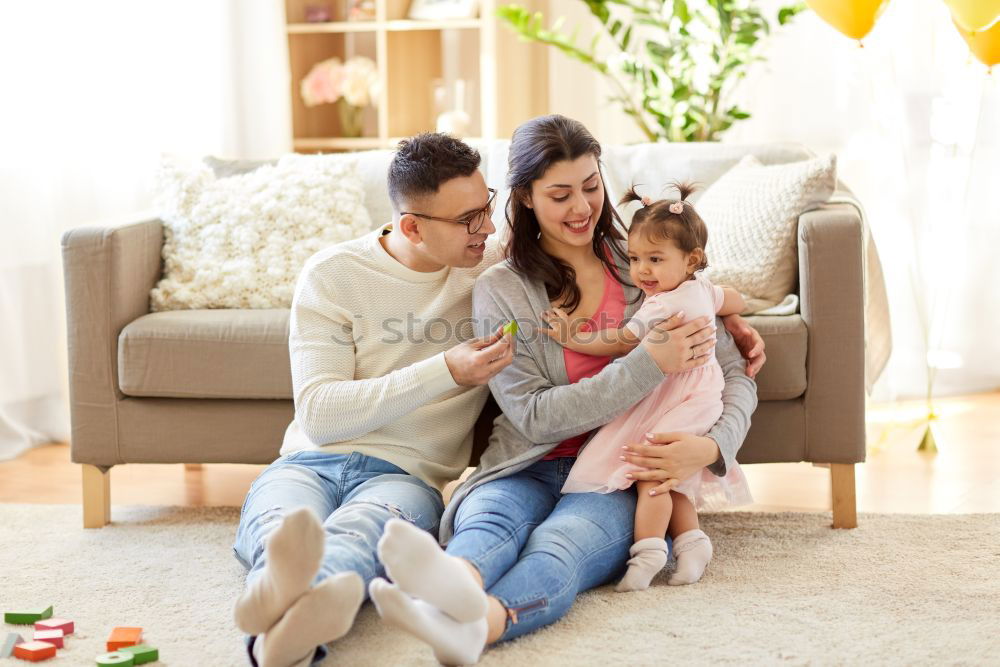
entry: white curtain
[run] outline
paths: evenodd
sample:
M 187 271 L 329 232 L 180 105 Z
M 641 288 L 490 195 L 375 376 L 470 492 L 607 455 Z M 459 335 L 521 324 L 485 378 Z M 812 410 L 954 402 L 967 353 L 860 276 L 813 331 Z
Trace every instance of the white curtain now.
M 66 228 L 136 219 L 151 206 L 153 173 L 162 152 L 191 156 L 270 157 L 290 150 L 287 58 L 281 0 L 108 0 L 94 3 L 71 0 L 0 3 L 0 84 L 4 90 L 0 117 L 0 460 L 11 458 L 32 445 L 69 437 L 64 305 L 59 240 Z
M 972 58 L 941 0 L 892 1 L 861 48 L 808 11 L 770 38 L 766 62 L 742 83 L 737 96 L 754 117 L 734 127 L 725 141 L 795 140 L 838 155 L 840 175 L 865 206 L 885 270 L 893 327 L 894 354 L 873 395 L 880 400 L 924 395 L 929 367 L 936 369 L 935 395 L 997 389 L 1000 381 L 1000 277 L 994 250 L 1000 246 L 1000 206 L 995 199 L 1000 173 L 1000 70 L 989 76 L 985 66 Z
M 989 77 L 984 66 L 972 59 L 942 0 L 892 0 L 862 48 L 807 11 L 766 39 L 764 63 L 757 63 L 731 99 L 754 116 L 731 127 L 722 140 L 733 143 L 800 142 L 819 152 L 836 152 L 840 176 L 864 204 L 885 270 L 893 327 L 893 355 L 874 392 L 876 400 L 922 396 L 927 390 L 928 360 L 936 369 L 935 395 L 972 392 L 1000 388 L 1000 273 L 994 249 L 1000 248 L 1000 205 L 996 200 L 1000 177 L 1000 67 Z M 554 110 L 580 119 L 605 142 L 630 142 L 642 139 L 631 121 L 603 99 L 609 88 L 588 69 L 553 51 L 550 57 L 550 98 Z M 581 43 L 586 43 L 594 25 L 579 0 L 552 0 L 550 14 L 569 16 L 568 26 L 582 24 Z M 790 1 L 766 0 L 757 3 L 770 19 Z

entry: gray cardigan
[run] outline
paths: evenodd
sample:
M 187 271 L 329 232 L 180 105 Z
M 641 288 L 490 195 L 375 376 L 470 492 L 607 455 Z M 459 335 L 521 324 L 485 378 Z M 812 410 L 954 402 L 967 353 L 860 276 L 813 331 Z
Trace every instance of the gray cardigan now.
M 665 377 L 644 347 L 638 346 L 628 354 L 609 363 L 598 375 L 569 384 L 562 347 L 539 329 L 540 313 L 550 307 L 544 284 L 527 281 L 505 261 L 486 270 L 476 281 L 473 293 L 473 320 L 476 337 L 488 335 L 503 323 L 515 319 L 519 325 L 514 362 L 490 380 L 491 391 L 503 413 L 494 422 L 493 431 L 477 468 L 455 491 L 441 521 L 440 540 L 444 546 L 452 537 L 456 509 L 472 490 L 492 480 L 512 475 L 542 459 L 561 441 L 606 424 L 650 393 Z M 724 372 L 723 413 L 708 435 L 717 442 L 722 456 L 707 469 L 719 476 L 724 475 L 745 438 L 757 400 L 755 383 L 745 375 L 745 363 L 729 332 L 717 321 L 716 356 Z M 639 289 L 625 286 L 626 320 L 635 313 L 642 302 L 629 303 L 639 295 Z M 627 266 L 622 266 L 623 276 L 628 274 Z

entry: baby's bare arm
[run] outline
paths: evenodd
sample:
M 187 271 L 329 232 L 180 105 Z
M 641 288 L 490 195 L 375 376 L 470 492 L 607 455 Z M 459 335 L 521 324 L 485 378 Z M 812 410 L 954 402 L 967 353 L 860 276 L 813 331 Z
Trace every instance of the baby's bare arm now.
M 741 294 L 733 288 L 724 286 L 720 288 L 723 290 L 724 298 L 722 305 L 717 313 L 720 317 L 740 313 L 747 307 Z

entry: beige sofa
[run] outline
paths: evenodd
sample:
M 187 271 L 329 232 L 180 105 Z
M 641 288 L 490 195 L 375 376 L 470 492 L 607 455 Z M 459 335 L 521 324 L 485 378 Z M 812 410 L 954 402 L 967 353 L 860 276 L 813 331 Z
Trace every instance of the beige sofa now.
M 283 434 L 294 413 L 287 346 L 288 310 L 199 310 L 150 313 L 148 293 L 161 276 L 162 222 L 150 218 L 122 226 L 77 228 L 66 233 L 62 241 L 66 288 L 72 424 L 71 458 L 83 468 L 84 527 L 101 527 L 110 520 L 109 468 L 126 463 L 269 463 L 277 457 Z M 863 225 L 855 206 L 832 203 L 800 216 L 798 238 L 800 313 L 791 315 L 749 318 L 766 340 L 768 360 L 759 377 L 759 403 L 748 438 L 738 456 L 742 463 L 806 461 L 831 465 L 833 526 L 855 526 L 854 464 L 865 459 L 864 391 L 865 383 Z M 663 144 L 652 147 L 608 147 L 604 158 L 609 192 L 615 197 L 632 181 L 652 183 L 664 175 L 710 183 L 750 151 L 765 163 L 796 161 L 811 156 L 804 148 L 792 145 Z M 373 223 L 387 221 L 389 212 L 383 177 L 391 152 L 374 151 L 359 155 Z M 487 183 L 501 190 L 498 222 L 505 199 L 506 141 L 480 145 Z M 481 447 L 491 423 L 487 414 L 478 427 L 477 445 Z M 645 165 L 653 152 L 656 173 L 642 173 Z

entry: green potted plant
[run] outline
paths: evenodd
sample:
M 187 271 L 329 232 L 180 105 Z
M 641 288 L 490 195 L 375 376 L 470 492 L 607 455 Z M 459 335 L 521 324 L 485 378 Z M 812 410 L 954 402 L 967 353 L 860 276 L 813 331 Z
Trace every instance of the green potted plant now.
M 771 24 L 751 0 L 582 0 L 601 28 L 585 48 L 577 44 L 578 30 L 569 35 L 560 30 L 565 20 L 561 18 L 547 29 L 541 12 L 533 13 L 514 3 L 497 9 L 499 17 L 526 40 L 548 44 L 591 67 L 611 81 L 615 91 L 612 98 L 632 118 L 649 141 L 714 141 L 736 121 L 751 117 L 749 112 L 725 101 L 737 81 L 745 77 L 752 63 L 762 60 L 761 39 L 771 31 Z M 805 8 L 804 2 L 779 9 L 776 19 L 782 26 Z

